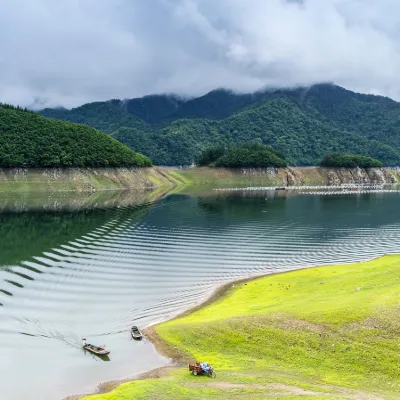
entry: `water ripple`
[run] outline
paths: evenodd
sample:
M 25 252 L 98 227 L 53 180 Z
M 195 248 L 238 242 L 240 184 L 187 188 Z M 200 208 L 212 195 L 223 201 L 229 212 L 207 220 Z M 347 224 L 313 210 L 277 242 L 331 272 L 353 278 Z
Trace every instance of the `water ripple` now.
M 107 341 L 128 333 L 132 323 L 142 326 L 171 317 L 204 299 L 215 287 L 233 279 L 317 265 L 350 262 L 400 251 L 400 214 L 398 207 L 399 195 L 340 196 L 336 198 L 309 196 L 270 199 L 242 196 L 239 192 L 234 196 L 216 196 L 209 198 L 199 198 L 184 196 L 171 196 L 147 210 L 125 207 L 107 212 L 108 220 L 100 213 L 94 213 L 91 218 L 103 218 L 101 225 L 59 244 L 15 265 L 9 265 L 0 269 L 0 350 L 21 347 L 41 350 L 47 354 L 56 348 L 66 357 L 70 349 L 75 349 L 66 364 L 60 362 L 53 367 L 58 374 L 65 375 L 65 368 L 74 366 L 81 335 L 93 337 L 107 337 Z M 121 355 L 124 365 L 130 365 L 126 373 L 133 371 L 127 355 Z M 40 373 L 50 373 L 43 364 Z

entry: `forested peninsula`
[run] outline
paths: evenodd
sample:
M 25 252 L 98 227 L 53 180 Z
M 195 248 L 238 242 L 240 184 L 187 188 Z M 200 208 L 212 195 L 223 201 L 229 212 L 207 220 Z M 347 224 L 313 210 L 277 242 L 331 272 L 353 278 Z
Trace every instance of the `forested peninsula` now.
M 0 168 L 22 167 L 27 168 L 52 167 L 144 167 L 151 166 L 151 160 L 147 157 L 130 149 L 113 138 L 91 127 L 58 120 L 45 118 L 35 113 L 8 105 L 0 104 Z
M 322 158 L 329 154 L 346 153 L 372 157 L 379 160 L 386 166 L 400 166 L 400 103 L 385 97 L 355 93 L 332 84 L 319 84 L 312 87 L 274 90 L 265 90 L 250 94 L 238 94 L 223 89 L 215 90 L 199 98 L 184 99 L 174 95 L 156 95 L 139 98 L 90 103 L 70 110 L 62 109 L 45 109 L 40 112 L 44 116 L 90 125 L 112 136 L 133 149 L 150 157 L 156 165 L 185 165 L 199 161 L 202 152 L 206 147 L 236 145 L 245 142 L 253 142 L 269 146 L 285 155 L 287 163 L 292 166 L 319 165 Z

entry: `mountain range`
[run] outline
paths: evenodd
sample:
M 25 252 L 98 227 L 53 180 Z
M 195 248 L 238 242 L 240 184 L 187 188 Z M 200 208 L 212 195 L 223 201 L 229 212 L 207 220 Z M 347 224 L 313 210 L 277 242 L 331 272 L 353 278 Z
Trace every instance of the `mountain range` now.
M 202 150 L 209 145 L 227 145 L 251 141 L 266 144 L 284 153 L 290 165 L 315 165 L 328 153 L 350 153 L 369 156 L 379 159 L 386 165 L 400 165 L 400 103 L 385 97 L 356 93 L 332 84 L 320 84 L 309 87 L 260 91 L 250 94 L 238 94 L 220 88 L 197 98 L 186 99 L 175 95 L 153 95 L 140 98 L 89 103 L 70 110 L 61 108 L 53 109 L 48 108 L 39 112 L 42 116 L 86 124 L 106 133 L 135 150 L 150 157 L 156 165 L 185 165 L 197 160 Z

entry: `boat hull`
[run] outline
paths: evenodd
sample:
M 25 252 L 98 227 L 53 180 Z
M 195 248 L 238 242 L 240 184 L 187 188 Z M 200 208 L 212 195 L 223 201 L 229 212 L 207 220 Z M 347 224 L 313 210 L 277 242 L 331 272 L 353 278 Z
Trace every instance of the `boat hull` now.
M 83 346 L 83 349 L 97 355 L 108 355 L 110 352 L 110 350 L 103 348 L 91 345 L 85 345 L 87 346 Z
M 143 336 L 139 329 L 136 327 L 132 327 L 131 331 L 131 335 L 134 340 L 141 340 Z

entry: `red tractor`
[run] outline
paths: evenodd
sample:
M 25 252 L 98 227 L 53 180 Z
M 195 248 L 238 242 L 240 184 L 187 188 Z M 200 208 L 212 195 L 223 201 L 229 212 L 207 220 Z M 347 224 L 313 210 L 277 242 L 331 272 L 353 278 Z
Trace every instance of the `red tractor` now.
M 201 363 L 197 362 L 194 364 L 189 364 L 189 371 L 191 371 L 195 376 L 198 375 L 202 375 L 202 374 L 215 378 L 216 374 L 212 366 L 207 363 Z

